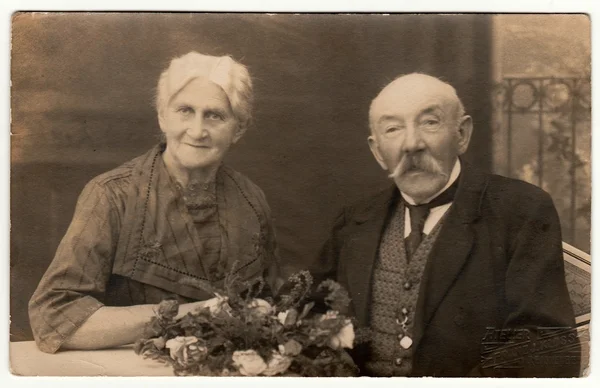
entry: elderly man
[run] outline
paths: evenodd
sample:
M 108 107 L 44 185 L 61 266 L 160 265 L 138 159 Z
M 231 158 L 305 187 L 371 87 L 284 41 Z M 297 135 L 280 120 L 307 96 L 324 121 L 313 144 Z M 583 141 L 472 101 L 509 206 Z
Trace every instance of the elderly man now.
M 473 124 L 452 86 L 428 75 L 410 74 L 398 78 L 384 88 L 371 104 L 369 118 L 371 132 L 367 141 L 376 160 L 394 182 L 392 187 L 344 209 L 336 221 L 331 235 L 322 252 L 320 264 L 325 276 L 335 276 L 349 291 L 358 323 L 371 329 L 371 341 L 355 349 L 354 356 L 364 374 L 379 376 L 574 376 L 579 372 L 579 341 L 571 329 L 575 322 L 565 282 L 562 258 L 560 223 L 551 198 L 545 191 L 524 182 L 481 172 L 459 158 L 469 146 Z M 552 331 L 558 339 L 543 360 L 537 356 L 543 331 L 538 328 L 567 328 Z

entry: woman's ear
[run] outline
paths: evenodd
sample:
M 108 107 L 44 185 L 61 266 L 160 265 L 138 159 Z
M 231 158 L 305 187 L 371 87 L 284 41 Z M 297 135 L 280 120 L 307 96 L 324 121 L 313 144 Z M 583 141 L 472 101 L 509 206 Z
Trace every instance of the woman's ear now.
M 163 114 L 163 110 L 162 109 L 158 111 L 158 116 L 157 114 L 159 126 L 162 132 L 165 133 L 165 119 Z
M 237 127 L 236 131 L 232 140 L 233 145 L 234 144 L 238 142 L 240 140 L 247 130 L 247 125 L 243 124 L 238 124 Z

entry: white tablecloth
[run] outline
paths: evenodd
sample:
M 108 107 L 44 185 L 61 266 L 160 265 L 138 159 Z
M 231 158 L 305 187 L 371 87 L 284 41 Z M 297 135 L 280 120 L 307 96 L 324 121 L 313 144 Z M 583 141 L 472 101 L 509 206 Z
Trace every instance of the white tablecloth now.
M 60 351 L 54 354 L 48 354 L 40 351 L 32 340 L 24 342 L 10 342 L 10 363 L 13 374 L 25 376 L 173 376 L 172 368 L 156 361 L 145 359 L 135 354 L 131 346 L 105 350 L 83 351 Z

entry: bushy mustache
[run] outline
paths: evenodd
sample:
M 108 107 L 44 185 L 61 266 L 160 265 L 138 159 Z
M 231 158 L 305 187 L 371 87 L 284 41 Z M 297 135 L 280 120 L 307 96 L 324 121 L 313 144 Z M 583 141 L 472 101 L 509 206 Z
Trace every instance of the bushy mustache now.
M 444 176 L 447 176 L 438 161 L 428 154 L 423 153 L 421 154 L 405 154 L 395 168 L 392 173 L 387 176 L 393 179 L 398 178 L 407 172 L 412 170 L 416 170 Z

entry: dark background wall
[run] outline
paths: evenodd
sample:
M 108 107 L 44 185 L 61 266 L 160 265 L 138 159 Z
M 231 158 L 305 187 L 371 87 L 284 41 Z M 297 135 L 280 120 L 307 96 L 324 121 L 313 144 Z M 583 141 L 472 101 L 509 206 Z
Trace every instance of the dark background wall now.
M 265 192 L 274 213 L 283 262 L 288 273 L 304 267 L 313 260 L 340 205 L 389 184 L 369 152 L 366 141 L 368 105 L 380 88 L 400 74 L 419 70 L 441 77 L 454 85 L 477 126 L 467 158 L 488 171 L 491 165 L 491 146 L 489 97 L 491 82 L 489 17 L 480 15 L 320 15 L 148 14 L 19 14 L 13 19 L 11 93 L 12 112 L 11 223 L 11 340 L 31 340 L 26 304 L 48 265 L 72 217 L 75 201 L 84 184 L 96 175 L 142 153 L 157 142 L 159 130 L 152 104 L 156 80 L 171 58 L 194 50 L 214 55 L 229 54 L 248 66 L 255 82 L 255 125 L 231 152 L 227 162 L 256 182 Z

